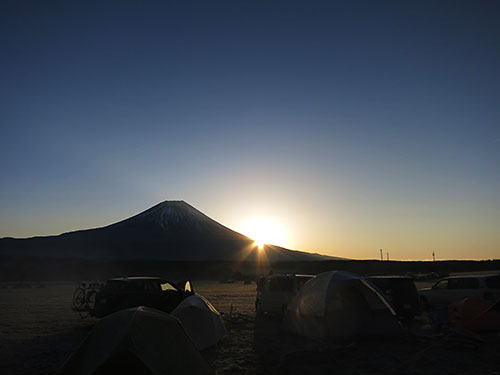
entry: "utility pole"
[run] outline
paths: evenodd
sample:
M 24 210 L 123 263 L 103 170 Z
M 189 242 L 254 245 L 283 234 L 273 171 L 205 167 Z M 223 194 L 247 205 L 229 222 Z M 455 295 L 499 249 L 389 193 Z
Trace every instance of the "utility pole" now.
M 389 261 L 389 252 L 387 252 L 387 261 Z
M 384 250 L 380 249 L 380 253 L 381 261 L 385 260 L 383 258 L 383 251 Z
M 434 263 L 436 261 L 435 256 L 435 252 L 433 251 L 432 253 Z

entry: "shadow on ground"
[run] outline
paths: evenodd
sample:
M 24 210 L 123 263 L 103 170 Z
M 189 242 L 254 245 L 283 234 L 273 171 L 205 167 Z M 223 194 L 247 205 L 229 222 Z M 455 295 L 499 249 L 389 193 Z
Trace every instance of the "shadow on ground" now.
M 423 332 L 411 331 L 401 337 L 378 339 L 367 339 L 339 344 L 328 344 L 304 339 L 280 330 L 280 319 L 276 317 L 265 317 L 254 322 L 254 340 L 253 347 L 256 361 L 255 374 L 291 375 L 318 374 L 436 374 L 500 374 L 500 341 L 496 332 L 484 333 L 479 337 L 451 330 L 436 332 Z
M 37 337 L 22 343 L 18 343 L 4 346 L 0 348 L 0 353 L 1 373 L 6 374 L 36 374 L 43 375 L 56 373 L 90 331 L 95 323 L 95 320 L 89 320 L 87 325 L 81 326 L 63 333 Z

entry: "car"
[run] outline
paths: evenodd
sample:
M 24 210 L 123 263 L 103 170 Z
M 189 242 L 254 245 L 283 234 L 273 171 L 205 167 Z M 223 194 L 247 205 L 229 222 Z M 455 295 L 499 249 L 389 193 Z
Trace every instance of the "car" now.
M 121 277 L 107 280 L 103 287 L 98 290 L 95 297 L 95 304 L 89 315 L 99 318 L 106 316 L 114 312 L 124 309 L 139 306 L 144 306 L 153 308 L 164 311 L 169 313 L 182 301 L 189 296 L 195 294 L 190 281 L 187 280 L 183 288 L 178 287 L 176 284 L 170 281 L 156 277 Z
M 453 276 L 444 278 L 438 281 L 430 288 L 422 289 L 418 291 L 423 309 L 428 309 L 440 306 L 444 307 L 455 301 L 467 298 L 481 299 L 490 304 L 492 304 L 500 300 L 500 275 L 494 275 L 490 276 L 482 275 L 469 275 L 467 276 Z
M 387 299 L 393 306 L 397 315 L 404 320 L 411 320 L 416 316 L 418 316 L 421 312 L 419 296 L 417 289 L 412 278 L 400 276 L 373 276 L 369 277 L 366 277 L 366 280 L 373 284 L 381 291 L 382 291 Z
M 283 314 L 285 311 L 288 304 L 301 287 L 301 286 L 314 277 L 313 275 L 283 274 L 273 274 L 261 279 L 257 284 L 257 292 L 255 304 L 256 312 L 257 316 L 266 313 Z

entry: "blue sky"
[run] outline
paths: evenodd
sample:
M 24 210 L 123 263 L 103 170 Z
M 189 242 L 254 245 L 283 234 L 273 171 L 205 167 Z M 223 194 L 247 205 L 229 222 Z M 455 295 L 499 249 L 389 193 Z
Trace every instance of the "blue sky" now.
M 185 1 L 145 2 L 8 2 L 0 4 L 0 97 L 1 133 L 0 236 L 34 236 L 104 225 L 124 218 L 166 199 L 183 199 L 231 228 L 245 232 L 245 222 L 273 217 L 286 230 L 281 246 L 355 258 L 377 257 L 379 248 L 389 248 L 393 258 L 426 259 L 433 250 L 446 258 L 498 258 L 500 241 L 500 8 L 497 2 L 454 1 L 254 2 Z

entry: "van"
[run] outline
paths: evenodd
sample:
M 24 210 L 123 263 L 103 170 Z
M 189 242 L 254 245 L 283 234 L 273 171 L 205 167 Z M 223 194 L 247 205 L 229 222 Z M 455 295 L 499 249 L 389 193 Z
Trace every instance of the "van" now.
M 419 295 L 412 278 L 397 276 L 370 276 L 365 279 L 375 285 L 379 290 L 383 292 L 386 298 L 393 306 L 398 317 L 406 321 L 411 321 L 416 316 L 420 315 L 421 312 Z
M 261 279 L 257 284 L 257 292 L 255 306 L 257 315 L 261 315 L 265 313 L 283 314 L 285 311 L 288 304 L 298 291 L 306 282 L 314 277 L 313 275 L 279 274 L 274 274 Z
M 444 278 L 440 280 L 430 288 L 418 290 L 423 308 L 428 309 L 438 306 L 447 306 L 456 301 L 468 298 L 480 299 L 490 305 L 494 304 L 500 300 L 500 275 L 468 275 L 466 276 L 453 276 Z

